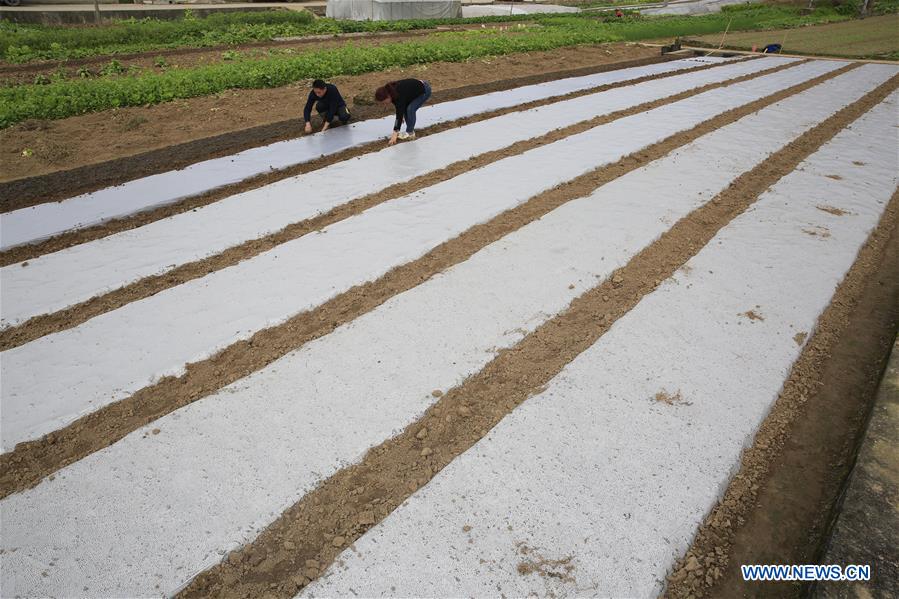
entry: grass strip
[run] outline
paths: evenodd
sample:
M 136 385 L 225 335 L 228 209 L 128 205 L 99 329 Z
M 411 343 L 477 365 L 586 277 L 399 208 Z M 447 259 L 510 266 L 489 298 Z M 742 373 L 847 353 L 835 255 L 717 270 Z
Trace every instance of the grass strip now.
M 286 11 L 240 12 L 212 15 L 201 19 L 190 16 L 188 8 L 188 17 L 175 20 L 162 20 L 150 18 L 121 20 L 102 26 L 77 28 L 0 22 L 0 58 L 10 63 L 21 63 L 39 60 L 61 60 L 141 52 L 172 48 L 235 45 L 283 37 L 343 33 L 372 33 L 389 31 L 402 32 L 448 25 L 513 21 L 527 19 L 527 15 L 507 17 L 484 17 L 464 19 L 430 19 L 387 21 L 349 21 L 315 17 L 309 11 Z

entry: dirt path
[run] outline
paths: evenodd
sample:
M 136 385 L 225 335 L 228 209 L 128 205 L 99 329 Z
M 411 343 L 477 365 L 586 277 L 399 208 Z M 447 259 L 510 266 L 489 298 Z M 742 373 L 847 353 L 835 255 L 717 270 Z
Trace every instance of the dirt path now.
M 897 193 L 849 274 L 840 285 L 831 304 L 819 320 L 817 330 L 794 366 L 777 402 L 743 458 L 742 465 L 720 502 L 698 532 L 692 547 L 669 579 L 668 597 L 804 597 L 808 586 L 800 583 L 744 583 L 738 567 L 743 564 L 792 564 L 817 563 L 831 512 L 854 459 L 855 451 L 899 322 L 899 197 Z
M 10 181 L 102 163 L 165 148 L 169 158 L 152 157 L 142 170 L 139 165 L 109 167 L 112 172 L 80 172 L 68 180 L 35 182 L 42 189 L 39 193 L 24 180 L 20 186 L 0 188 L 0 197 L 47 196 L 51 199 L 61 199 L 95 186 L 106 185 L 165 169 L 298 135 L 308 83 L 303 82 L 279 88 L 256 90 L 231 90 L 211 96 L 176 101 L 153 106 L 116 109 L 53 121 L 27 121 L 0 131 L 0 181 Z M 464 88 L 472 95 L 480 93 L 479 88 L 500 81 L 575 69 L 597 67 L 623 61 L 659 56 L 658 50 L 631 44 L 604 44 L 475 60 L 463 63 L 436 63 L 333 79 L 360 119 L 389 113 L 380 107 L 357 106 L 353 99 L 360 93 L 368 93 L 386 81 L 407 77 L 430 79 L 435 91 L 435 102 L 440 90 Z M 207 138 L 240 131 L 247 131 L 246 140 L 239 135 L 223 140 L 213 140 L 206 155 L 202 151 Z M 189 142 L 199 142 L 181 154 L 175 146 Z M 252 133 L 252 128 L 274 124 L 272 130 Z M 29 156 L 22 155 L 25 149 L 33 153 Z
M 793 377 L 746 458 L 735 488 L 728 495 L 737 495 L 738 488 L 758 486 L 757 491 L 740 496 L 737 510 L 739 526 L 721 536 L 718 547 L 731 543 L 721 579 L 708 590 L 708 596 L 756 598 L 769 597 L 799 598 L 807 595 L 808 583 L 744 583 L 739 568 L 741 564 L 789 564 L 818 563 L 834 506 L 852 464 L 899 322 L 899 231 L 896 218 L 897 194 L 879 229 L 838 292 L 808 350 L 794 368 Z M 707 525 L 699 535 L 703 539 L 712 537 Z
M 844 109 L 737 179 L 727 190 L 674 225 L 662 238 L 645 249 L 605 282 L 576 299 L 566 311 L 544 324 L 514 347 L 500 353 L 487 367 L 444 395 L 418 420 L 398 436 L 370 450 L 361 462 L 339 471 L 285 512 L 252 543 L 230 554 L 224 561 L 194 579 L 180 596 L 259 597 L 290 597 L 322 573 L 342 551 L 424 485 L 447 464 L 482 438 L 494 425 L 542 387 L 580 353 L 597 341 L 616 321 L 709 242 L 720 229 L 752 205 L 758 196 L 854 119 L 886 96 L 899 82 L 895 78 L 861 100 Z M 534 203 L 584 195 L 597 186 L 596 178 L 606 178 L 604 168 L 531 200 L 524 208 Z M 887 224 L 891 225 L 897 202 L 893 204 Z

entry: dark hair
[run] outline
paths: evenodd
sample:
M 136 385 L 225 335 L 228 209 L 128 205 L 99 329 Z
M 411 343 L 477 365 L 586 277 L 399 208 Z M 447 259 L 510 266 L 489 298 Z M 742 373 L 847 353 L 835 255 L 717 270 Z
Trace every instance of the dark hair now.
M 320 79 L 317 79 L 313 81 L 312 86 L 314 89 L 326 89 L 326 85 L 325 81 Z
M 396 82 L 391 82 L 379 88 L 375 91 L 375 99 L 380 102 L 389 98 L 392 102 L 397 99 L 398 95 L 396 87 Z

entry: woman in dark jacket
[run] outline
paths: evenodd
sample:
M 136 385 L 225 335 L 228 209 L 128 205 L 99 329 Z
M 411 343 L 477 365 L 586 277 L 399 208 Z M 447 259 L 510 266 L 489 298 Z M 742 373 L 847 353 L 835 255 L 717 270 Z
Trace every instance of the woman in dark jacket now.
M 376 100 L 385 104 L 389 102 L 395 104 L 396 118 L 393 132 L 388 145 L 394 145 L 398 139 L 415 139 L 416 111 L 431 97 L 431 87 L 428 82 L 416 79 L 405 79 L 398 81 L 390 82 L 376 90 L 375 95 Z M 406 124 L 406 133 L 400 134 L 399 132 L 404 120 Z

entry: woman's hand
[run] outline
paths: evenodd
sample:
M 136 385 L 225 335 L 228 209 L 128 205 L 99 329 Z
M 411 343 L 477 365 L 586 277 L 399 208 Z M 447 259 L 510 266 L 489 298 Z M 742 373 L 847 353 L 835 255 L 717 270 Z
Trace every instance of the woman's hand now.
M 392 146 L 396 144 L 397 142 L 398 136 L 398 132 L 394 131 L 391 136 L 388 142 L 388 146 Z
M 312 132 L 312 127 L 311 122 L 306 122 L 305 125 L 305 129 L 304 129 L 307 134 Z

